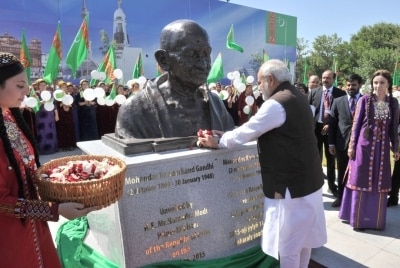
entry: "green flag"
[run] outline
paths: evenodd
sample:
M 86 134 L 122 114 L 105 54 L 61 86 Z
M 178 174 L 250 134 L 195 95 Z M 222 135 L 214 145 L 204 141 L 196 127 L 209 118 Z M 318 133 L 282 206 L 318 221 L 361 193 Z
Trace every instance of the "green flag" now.
M 269 56 L 265 50 L 264 48 L 263 50 L 263 62 L 265 62 L 269 60 L 270 59 Z
M 307 73 L 308 69 L 308 64 L 306 59 L 304 65 L 303 78 L 303 82 L 307 87 L 308 83 L 308 77 Z
M 338 78 L 337 67 L 337 63 L 335 55 L 333 58 L 333 63 L 332 70 L 335 74 L 335 77 L 334 86 L 337 86 L 338 84 Z
M 207 84 L 211 84 L 210 83 L 219 81 L 224 75 L 224 73 L 222 59 L 221 53 L 219 53 L 212 66 L 207 78 Z
M 162 75 L 163 71 L 159 65 L 157 61 L 156 64 L 156 77 L 158 77 Z
M 114 83 L 109 95 L 108 94 L 107 98 L 110 99 L 114 100 L 117 95 L 117 87 L 116 83 Z
M 290 66 L 290 60 L 287 58 L 285 58 L 284 62 L 285 62 L 287 69 L 288 67 L 289 73 L 291 69 Z
M 229 49 L 235 50 L 243 53 L 244 49 L 239 45 L 235 43 L 234 38 L 234 32 L 233 25 L 231 25 L 231 27 L 229 31 L 227 36 L 226 47 Z
M 30 84 L 30 73 L 31 73 L 30 69 L 32 62 L 30 54 L 26 41 L 25 35 L 25 31 L 23 28 L 22 33 L 21 43 L 20 54 L 20 61 L 23 66 L 24 66 L 26 73 L 28 81 L 28 84 Z
M 88 26 L 88 19 L 86 15 L 75 38 L 67 54 L 66 59 L 66 63 L 72 71 L 72 74 L 75 79 L 76 76 L 76 72 L 86 58 L 89 47 Z
M 30 97 L 34 97 L 35 98 L 37 102 L 36 106 L 31 109 L 35 112 L 33 113 L 37 113 L 39 110 L 41 105 L 39 97 L 37 96 L 33 88 L 32 87 L 29 95 Z
M 397 64 L 396 62 L 395 67 L 392 80 L 392 85 L 398 86 L 399 84 L 400 86 L 399 79 L 400 81 L 399 77 L 398 62 Z
M 106 79 L 103 81 L 107 84 L 113 81 L 115 78 L 113 73 L 116 68 L 116 62 L 113 45 L 110 45 L 110 46 L 102 61 L 97 69 L 97 71 L 106 73 Z M 99 80 L 94 79 L 90 79 L 90 86 L 96 85 L 98 81 Z
M 296 47 L 297 41 L 297 18 L 292 16 L 271 12 L 267 12 L 266 17 L 266 43 Z
M 241 75 L 241 79 L 242 83 L 246 85 L 247 83 L 247 79 L 245 74 L 243 72 Z
M 140 52 L 139 54 L 135 64 L 132 76 L 133 79 L 138 78 L 143 75 L 143 68 L 141 54 Z
M 60 34 L 60 22 L 58 22 L 57 28 L 53 40 L 48 56 L 43 78 L 48 84 L 51 84 L 57 79 L 59 71 L 59 67 L 62 57 L 61 32 Z

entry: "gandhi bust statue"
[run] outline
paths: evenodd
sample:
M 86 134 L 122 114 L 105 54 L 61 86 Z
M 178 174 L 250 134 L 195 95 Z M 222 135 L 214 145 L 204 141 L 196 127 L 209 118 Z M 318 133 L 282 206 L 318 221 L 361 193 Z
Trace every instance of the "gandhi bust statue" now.
M 160 48 L 155 53 L 156 60 L 165 73 L 159 77 L 148 81 L 144 89 L 130 98 L 121 106 L 118 114 L 115 133 L 118 138 L 163 138 L 195 136 L 199 129 L 212 129 L 226 131 L 234 128 L 234 124 L 223 103 L 216 94 L 212 93 L 204 87 L 211 65 L 211 49 L 207 32 L 196 22 L 189 20 L 177 20 L 165 26 L 161 33 L 160 42 Z

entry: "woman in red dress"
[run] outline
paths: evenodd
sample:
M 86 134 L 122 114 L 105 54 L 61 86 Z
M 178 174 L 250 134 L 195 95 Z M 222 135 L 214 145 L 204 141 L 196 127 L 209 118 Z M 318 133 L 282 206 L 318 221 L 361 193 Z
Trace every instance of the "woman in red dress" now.
M 34 170 L 40 165 L 35 140 L 23 118 L 19 108 L 25 96 L 28 92 L 27 78 L 23 67 L 19 60 L 13 55 L 8 53 L 0 53 L 0 160 L 0 217 L 0 258 L 2 267 L 61 267 L 48 225 L 46 221 L 57 221 L 60 214 L 66 218 L 71 219 L 85 215 L 96 208 L 84 208 L 83 204 L 73 203 L 59 203 L 41 201 L 33 180 Z

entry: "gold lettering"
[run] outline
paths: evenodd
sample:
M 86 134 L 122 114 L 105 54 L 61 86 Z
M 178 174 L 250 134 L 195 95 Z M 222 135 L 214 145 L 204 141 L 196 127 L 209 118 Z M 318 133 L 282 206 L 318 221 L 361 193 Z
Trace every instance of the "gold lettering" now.
M 206 215 L 208 212 L 207 208 L 202 209 L 204 210 L 195 210 L 194 215 L 196 217 Z

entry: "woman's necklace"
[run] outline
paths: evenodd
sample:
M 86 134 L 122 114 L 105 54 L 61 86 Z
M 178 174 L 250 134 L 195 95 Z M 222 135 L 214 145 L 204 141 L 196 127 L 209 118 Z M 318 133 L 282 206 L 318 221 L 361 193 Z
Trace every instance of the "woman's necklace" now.
M 386 96 L 385 99 L 381 100 L 374 99 L 376 100 L 374 103 L 374 119 L 379 120 L 384 120 L 390 118 L 390 113 L 389 104 L 386 100 Z

